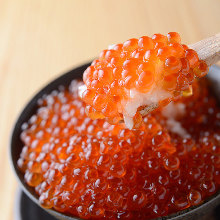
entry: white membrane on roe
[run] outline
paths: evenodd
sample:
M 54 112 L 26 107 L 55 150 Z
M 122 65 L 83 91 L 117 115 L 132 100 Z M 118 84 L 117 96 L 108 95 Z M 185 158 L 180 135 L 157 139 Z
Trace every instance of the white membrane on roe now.
M 172 97 L 172 94 L 160 88 L 153 88 L 152 90 L 146 93 L 141 93 L 136 90 L 137 89 L 128 90 L 128 91 L 130 98 L 130 99 L 122 101 L 122 103 L 123 109 L 121 113 L 123 114 L 124 121 L 127 128 L 132 129 L 134 125 L 133 118 L 135 115 L 139 107 L 143 106 L 148 106 L 156 104 L 162 100 Z
M 186 130 L 182 127 L 181 123 L 172 118 L 170 119 L 168 119 L 166 123 L 168 130 L 179 135 L 184 138 L 186 138 L 190 136 Z
M 168 92 L 161 89 L 156 88 L 152 88 L 148 93 L 141 93 L 139 92 L 135 89 L 127 90 L 127 93 L 130 98 L 127 100 L 122 100 L 121 104 L 122 108 L 117 109 L 123 116 L 124 121 L 126 126 L 128 129 L 132 129 L 134 125 L 133 117 L 134 117 L 139 107 L 144 106 L 149 106 L 153 104 L 155 104 L 162 100 L 172 97 L 171 93 Z M 86 85 L 83 85 L 79 86 L 78 91 L 79 97 L 82 97 L 83 92 L 87 89 Z
M 127 128 L 131 130 L 134 126 L 134 122 L 132 117 L 126 116 L 128 115 L 123 114 L 123 116 L 124 122 Z
M 185 108 L 185 104 L 181 103 L 174 103 L 172 102 L 170 103 L 162 109 L 162 115 L 166 117 L 167 118 L 175 118 L 179 117 L 184 116 L 186 112 Z
M 167 105 L 167 106 L 162 109 L 162 115 L 167 118 L 166 124 L 168 129 L 168 130 L 181 136 L 185 138 L 190 136 L 186 130 L 184 129 L 179 121 L 177 121 L 177 118 L 184 116 L 186 112 L 185 109 L 185 104 L 181 103 L 174 103 L 172 102 Z

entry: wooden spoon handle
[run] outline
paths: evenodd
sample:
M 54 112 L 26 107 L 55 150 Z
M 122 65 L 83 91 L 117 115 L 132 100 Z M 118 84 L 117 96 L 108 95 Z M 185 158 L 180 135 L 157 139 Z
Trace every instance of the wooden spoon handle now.
M 220 33 L 218 33 L 218 34 L 200 41 L 193 44 L 189 45 L 189 48 L 193 49 L 197 52 L 200 59 L 205 61 L 206 62 L 208 66 L 210 66 L 214 64 L 219 61 L 220 61 Z

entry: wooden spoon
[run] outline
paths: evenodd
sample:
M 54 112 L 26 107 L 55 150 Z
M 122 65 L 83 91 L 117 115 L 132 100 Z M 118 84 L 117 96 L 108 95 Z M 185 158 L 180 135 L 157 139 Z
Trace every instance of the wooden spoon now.
M 200 41 L 193 44 L 189 45 L 189 49 L 190 48 L 196 51 L 200 59 L 205 61 L 209 67 L 219 61 L 220 61 L 220 33 L 218 33 L 218 34 Z M 157 103 L 155 103 L 148 106 L 144 107 L 143 108 L 143 109 L 139 111 L 143 117 L 144 116 L 146 115 L 150 112 L 159 107 Z

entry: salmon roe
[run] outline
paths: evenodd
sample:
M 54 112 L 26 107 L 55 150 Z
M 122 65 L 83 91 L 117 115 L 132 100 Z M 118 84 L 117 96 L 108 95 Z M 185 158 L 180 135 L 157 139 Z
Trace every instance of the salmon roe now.
M 181 38 L 179 34 L 175 32 L 170 32 L 165 36 L 161 34 L 154 34 L 151 38 L 146 36 L 140 37 L 139 39 L 133 38 L 121 44 L 112 45 L 109 49 L 102 51 L 98 59 L 93 62 L 84 72 L 83 80 L 86 86 L 82 95 L 83 101 L 92 108 L 88 115 L 92 118 L 113 118 L 108 121 L 119 121 L 114 119 L 122 116 L 126 114 L 134 118 L 135 113 L 128 113 L 126 103 L 130 100 L 134 99 L 134 90 L 138 97 L 144 94 L 153 94 L 159 89 L 168 95 L 157 98 L 166 99 L 169 97 L 169 102 L 176 96 L 184 94 L 184 91 L 188 91 L 192 83 L 196 77 L 202 77 L 206 75 L 208 71 L 208 67 L 205 62 L 199 59 L 197 54 L 194 50 L 190 49 L 185 45 L 181 44 Z M 141 104 L 137 106 L 136 112 L 141 107 L 150 105 L 149 101 L 145 100 L 146 102 L 141 101 Z M 161 100 L 155 101 L 160 104 Z M 112 107 L 106 107 L 107 104 Z
M 78 95 L 77 88 L 83 82 L 73 81 L 68 89 L 61 89 L 43 97 L 37 101 L 39 105 L 36 113 L 22 127 L 21 139 L 24 144 L 17 165 L 24 174 L 24 178 L 27 184 L 35 189 L 42 207 L 85 219 L 152 219 L 160 216 L 164 216 L 200 204 L 220 189 L 220 110 L 217 106 L 215 100 L 210 94 L 205 80 L 200 80 L 200 84 L 193 82 L 194 95 L 180 99 L 144 117 L 138 130 L 132 130 L 126 129 L 124 124 L 111 125 L 103 119 L 92 120 L 86 116 L 84 104 Z

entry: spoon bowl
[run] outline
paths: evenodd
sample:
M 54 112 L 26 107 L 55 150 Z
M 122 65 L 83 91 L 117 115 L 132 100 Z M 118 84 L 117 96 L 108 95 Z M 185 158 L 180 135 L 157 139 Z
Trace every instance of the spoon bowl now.
M 22 124 L 28 120 L 36 111 L 37 107 L 37 100 L 45 94 L 49 94 L 50 93 L 61 85 L 64 86 L 68 86 L 73 79 L 82 79 L 82 74 L 86 68 L 91 64 L 87 63 L 66 73 L 54 80 L 48 84 L 35 95 L 28 103 L 19 116 L 14 126 L 11 137 L 10 142 L 10 159 L 12 166 L 14 172 L 17 179 L 23 190 L 28 196 L 34 202 L 39 205 L 38 197 L 33 188 L 27 185 L 24 180 L 24 176 L 22 172 L 18 169 L 17 164 L 23 145 L 22 141 L 20 139 L 21 130 Z M 217 206 L 220 205 L 220 192 L 218 192 L 209 198 L 202 204 L 198 206 L 192 207 L 187 209 L 159 219 L 170 219 L 174 220 L 191 219 L 214 219 L 215 211 Z M 219 100 L 220 102 L 220 68 L 216 66 L 212 67 L 208 76 L 211 83 L 211 87 Z M 81 218 L 66 215 L 58 212 L 52 209 L 44 209 L 49 213 L 55 217 L 60 220 L 75 220 Z

